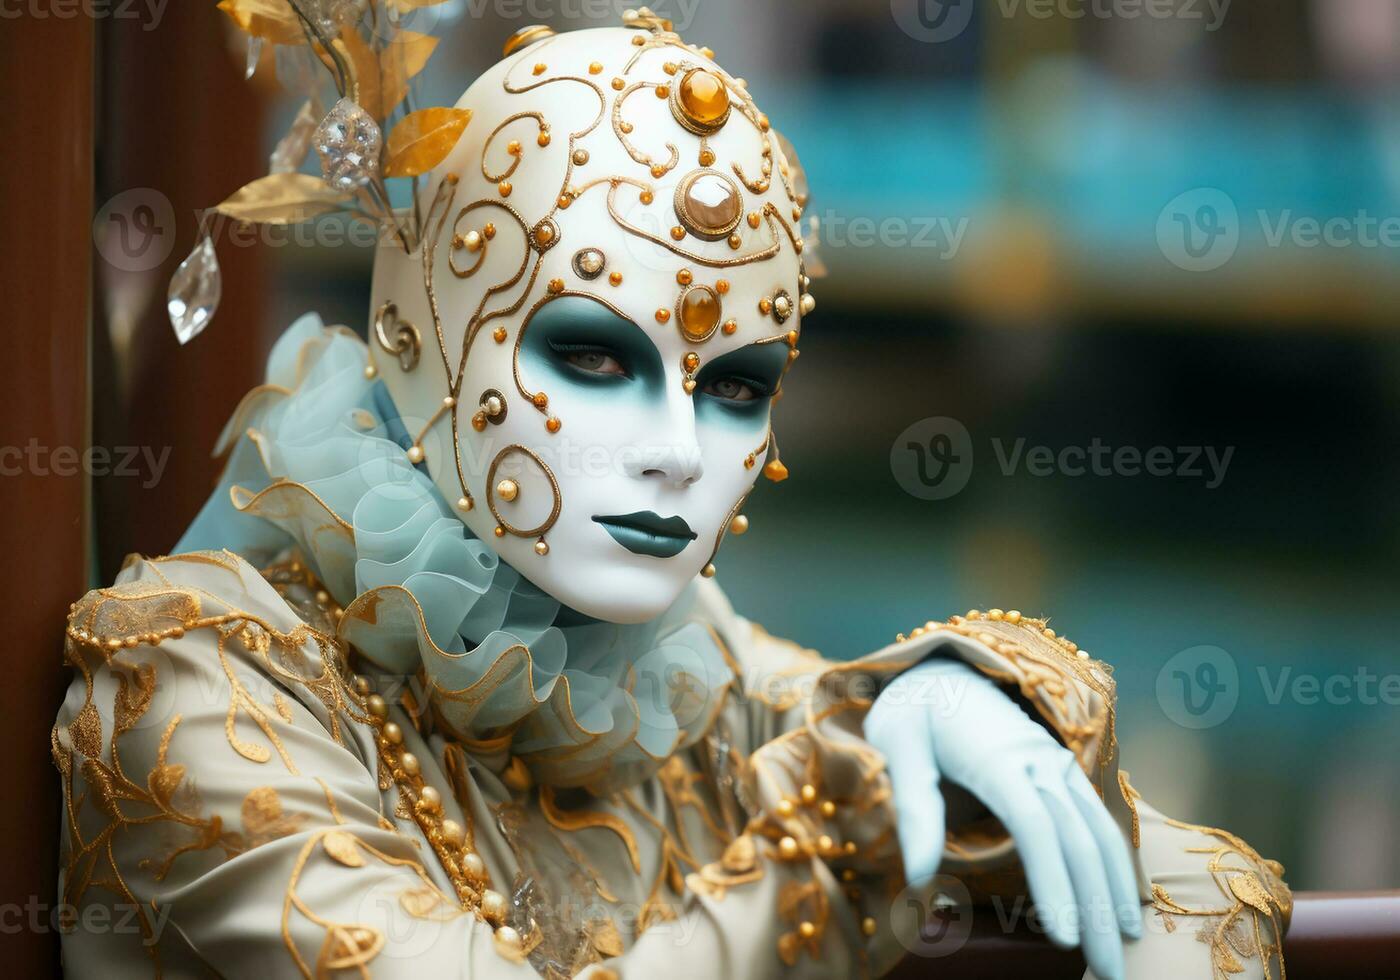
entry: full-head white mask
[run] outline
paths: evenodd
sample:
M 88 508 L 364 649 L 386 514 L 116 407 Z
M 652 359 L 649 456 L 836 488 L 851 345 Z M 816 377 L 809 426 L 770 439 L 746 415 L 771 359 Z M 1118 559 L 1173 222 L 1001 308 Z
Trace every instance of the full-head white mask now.
M 796 350 L 800 317 L 813 307 L 801 261 L 799 174 L 742 84 L 655 18 L 643 14 L 624 27 L 559 34 L 531 27 L 513 37 L 505 58 L 476 81 L 457 103 L 473 116 L 459 143 L 422 185 L 423 242 L 410 253 L 388 242 L 376 256 L 370 343 L 373 359 L 414 439 L 408 457 L 424 466 L 469 528 L 523 575 L 570 608 L 599 620 L 645 622 L 666 610 L 697 574 L 713 574 L 712 560 L 726 531 L 745 527 L 739 509 L 761 471 L 782 478 L 770 427 L 770 406 Z

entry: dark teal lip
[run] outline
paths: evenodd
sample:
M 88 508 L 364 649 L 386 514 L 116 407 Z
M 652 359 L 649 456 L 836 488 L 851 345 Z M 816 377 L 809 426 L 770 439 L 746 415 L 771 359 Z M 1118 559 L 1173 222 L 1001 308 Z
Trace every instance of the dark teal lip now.
M 680 516 L 665 518 L 651 511 L 641 511 L 625 515 L 598 515 L 591 518 L 600 525 L 622 546 L 633 553 L 658 558 L 670 558 L 679 554 L 698 536 Z

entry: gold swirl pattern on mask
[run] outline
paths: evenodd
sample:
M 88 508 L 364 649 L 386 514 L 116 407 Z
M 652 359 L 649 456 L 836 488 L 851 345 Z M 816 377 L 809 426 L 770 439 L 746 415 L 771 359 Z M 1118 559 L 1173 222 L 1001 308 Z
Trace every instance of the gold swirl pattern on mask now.
M 487 506 L 497 523 L 495 534 L 499 537 L 509 534 L 516 537 L 539 538 L 535 549 L 542 557 L 548 550 L 544 537 L 558 519 L 562 504 L 562 500 L 557 480 L 551 468 L 537 453 L 522 445 L 513 444 L 504 448 L 494 458 L 487 473 L 486 488 Z M 550 514 L 538 525 L 528 528 L 521 528 L 512 524 L 502 516 L 497 505 L 498 490 L 496 477 L 504 460 L 515 454 L 525 455 L 538 467 L 549 483 L 552 495 L 552 504 Z
M 640 81 L 632 84 L 623 89 L 614 101 L 611 116 L 612 125 L 615 136 L 632 159 L 640 165 L 647 167 L 654 178 L 662 177 L 678 165 L 680 156 L 678 148 L 668 140 L 664 145 L 668 154 L 664 162 L 660 162 L 654 157 L 635 146 L 627 136 L 633 129 L 633 125 L 623 118 L 623 107 L 628 98 L 642 89 L 660 90 L 663 83 Z

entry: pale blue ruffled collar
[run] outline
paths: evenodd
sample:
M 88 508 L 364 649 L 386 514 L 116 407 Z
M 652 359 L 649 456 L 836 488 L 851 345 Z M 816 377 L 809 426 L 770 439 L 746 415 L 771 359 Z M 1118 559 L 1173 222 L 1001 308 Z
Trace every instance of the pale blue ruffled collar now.
M 383 384 L 364 377 L 365 345 L 346 330 L 326 328 L 311 314 L 295 322 L 273 348 L 266 383 L 246 396 L 221 438 L 219 450 L 233 449 L 220 485 L 176 548 L 181 551 L 228 547 L 258 565 L 295 546 L 345 611 L 341 636 L 383 671 L 425 683 L 438 726 L 469 746 L 511 736 L 510 748 L 542 783 L 610 791 L 646 779 L 674 752 L 699 740 L 716 716 L 733 676 L 709 629 L 692 619 L 693 589 L 654 622 L 632 626 L 599 623 L 561 626 L 561 604 L 523 578 L 458 521 L 429 477 L 408 462 L 403 446 L 407 443 Z

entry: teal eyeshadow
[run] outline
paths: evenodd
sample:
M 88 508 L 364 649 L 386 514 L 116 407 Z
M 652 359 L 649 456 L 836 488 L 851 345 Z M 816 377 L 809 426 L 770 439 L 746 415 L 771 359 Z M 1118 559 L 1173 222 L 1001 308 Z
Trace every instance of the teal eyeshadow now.
M 781 379 L 787 360 L 788 347 L 782 342 L 750 345 L 731 352 L 703 365 L 696 379 L 697 408 L 703 412 L 713 412 L 720 417 L 727 417 L 746 421 L 765 414 Z M 730 377 L 749 384 L 758 397 L 746 402 L 738 402 L 703 393 L 711 382 Z
M 567 296 L 547 303 L 536 312 L 527 325 L 521 347 L 521 361 L 532 368 L 543 368 L 565 383 L 620 391 L 632 389 L 644 392 L 658 391 L 665 379 L 660 356 L 653 343 L 638 326 L 597 302 L 583 297 Z M 602 375 L 581 370 L 569 363 L 569 351 L 598 350 L 609 351 L 617 357 L 628 376 Z

